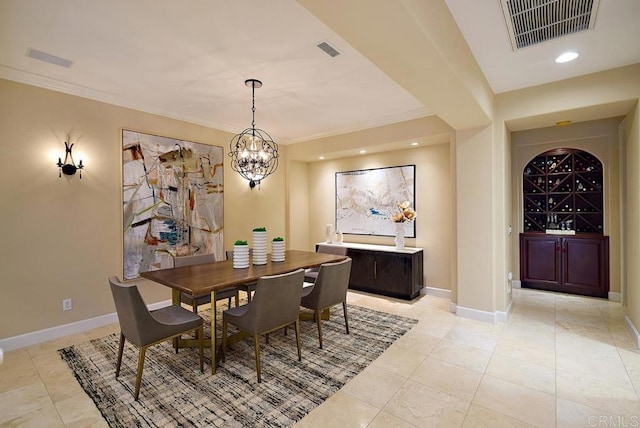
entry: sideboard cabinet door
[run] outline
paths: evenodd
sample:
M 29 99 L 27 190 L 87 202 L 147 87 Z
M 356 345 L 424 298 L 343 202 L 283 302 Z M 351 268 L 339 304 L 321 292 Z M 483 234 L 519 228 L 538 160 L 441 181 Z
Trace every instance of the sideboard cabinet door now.
M 550 287 L 557 287 L 561 281 L 561 276 L 560 254 L 556 247 L 559 245 L 557 237 L 550 235 L 527 235 L 521 234 L 521 281 L 524 283 L 536 283 L 540 286 L 547 285 Z
M 346 254 L 353 259 L 349 288 L 405 299 L 414 299 L 420 292 L 423 281 L 423 252 L 421 251 L 411 254 L 399 252 L 363 250 L 350 248 Z
M 371 251 L 365 251 L 349 249 L 347 253 L 352 260 L 352 266 L 351 270 L 349 288 L 365 291 L 371 291 L 374 286 L 375 280 L 374 276 L 375 272 L 375 253 Z
M 572 293 L 603 297 L 608 297 L 609 285 L 608 281 L 609 277 L 608 244 L 608 240 L 601 236 L 598 236 L 591 239 L 587 238 L 580 239 L 564 238 L 562 251 L 565 258 L 562 282 L 565 289 Z

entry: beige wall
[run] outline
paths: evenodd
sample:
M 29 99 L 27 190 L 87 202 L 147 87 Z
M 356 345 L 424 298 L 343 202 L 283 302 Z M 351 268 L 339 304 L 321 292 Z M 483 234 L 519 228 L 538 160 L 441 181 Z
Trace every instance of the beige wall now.
M 309 200 L 310 191 L 309 186 L 309 168 L 307 162 L 293 161 L 289 161 L 288 168 L 289 173 L 287 178 L 288 194 L 287 207 L 288 205 L 288 231 L 287 248 L 291 249 L 306 250 L 310 248 L 309 225 L 310 212 L 311 208 Z
M 495 275 L 497 260 L 496 255 L 497 249 L 494 235 L 497 212 L 495 194 L 497 187 L 496 167 L 494 163 L 493 131 L 491 126 L 483 128 L 456 132 L 457 202 L 457 299 L 456 304 L 460 306 L 493 313 L 496 309 L 495 304 L 497 285 Z
M 121 128 L 126 128 L 208 144 L 224 146 L 226 152 L 232 134 L 208 128 L 0 79 L 0 127 L 3 133 L 0 156 L 0 219 L 3 229 L 0 259 L 2 264 L 2 297 L 0 301 L 0 339 L 112 313 L 114 309 L 106 278 L 111 275 L 122 276 Z M 261 189 L 250 190 L 247 183 L 229 168 L 225 168 L 225 247 L 230 248 L 234 239 L 248 238 L 254 226 L 264 226 L 274 234 L 286 234 L 285 205 L 285 181 L 287 165 L 283 162 L 275 175 L 266 179 Z M 74 143 L 74 158 L 86 164 L 81 181 L 77 176 L 58 178 L 57 158 L 64 155 L 64 144 L 67 140 Z M 171 298 L 167 288 L 139 280 L 147 304 Z M 73 311 L 62 312 L 63 298 L 73 298 Z
M 449 163 L 449 144 L 441 144 L 430 146 L 385 153 L 360 156 L 310 163 L 308 169 L 309 223 L 309 240 L 305 249 L 313 250 L 315 243 L 324 241 L 326 224 L 335 224 L 335 173 L 341 171 L 416 164 L 416 211 L 418 212 L 416 238 L 406 239 L 407 246 L 424 247 L 425 285 L 445 289 L 451 289 L 450 276 L 451 263 L 450 254 L 453 243 L 451 236 L 452 223 L 454 218 L 451 211 L 452 192 Z M 356 235 L 345 235 L 345 241 L 388 245 L 393 245 L 393 238 Z M 291 181 L 298 181 L 297 177 L 291 177 Z
M 578 123 L 563 127 L 551 127 L 533 130 L 515 132 L 511 134 L 513 149 L 513 167 L 511 173 L 511 179 L 513 185 L 512 212 L 515 223 L 516 236 L 523 231 L 523 206 L 522 175 L 526 164 L 536 156 L 548 150 L 564 147 L 584 150 L 596 156 L 603 164 L 604 194 L 604 234 L 610 236 L 610 291 L 619 292 L 621 267 L 620 262 L 620 183 L 618 127 L 623 118 L 611 118 L 601 120 Z M 519 260 L 519 239 L 514 239 L 512 243 L 512 251 L 515 260 Z M 519 279 L 519 262 L 514 265 L 514 276 Z
M 625 201 L 624 208 L 625 229 L 624 229 L 626 257 L 625 261 L 627 286 L 626 291 L 626 299 L 628 310 L 628 315 L 636 328 L 640 328 L 640 203 L 640 193 L 638 189 L 640 181 L 640 107 L 637 105 L 626 117 L 624 123 L 626 153 L 625 154 L 625 169 L 626 193 L 623 197 Z

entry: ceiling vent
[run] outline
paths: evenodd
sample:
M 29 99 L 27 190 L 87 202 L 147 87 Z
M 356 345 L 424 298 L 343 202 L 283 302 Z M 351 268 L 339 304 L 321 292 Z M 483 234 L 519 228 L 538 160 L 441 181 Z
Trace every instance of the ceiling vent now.
M 44 52 L 29 48 L 27 52 L 27 56 L 35 59 L 53 64 L 67 68 L 69 68 L 72 66 L 73 62 L 69 60 L 49 54 Z
M 578 32 L 593 29 L 598 8 L 599 0 L 500 0 L 514 51 L 523 48 Z
M 318 49 L 319 48 L 323 51 L 328 55 L 332 57 L 332 58 L 337 56 L 340 55 L 340 52 L 326 42 L 322 42 L 317 45 Z

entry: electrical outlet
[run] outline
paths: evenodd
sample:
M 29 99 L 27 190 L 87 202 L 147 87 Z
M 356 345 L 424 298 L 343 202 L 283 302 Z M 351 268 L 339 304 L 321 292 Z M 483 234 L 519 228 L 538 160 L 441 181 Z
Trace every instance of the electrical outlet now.
M 68 298 L 69 299 L 63 299 L 62 303 L 63 311 L 68 311 L 72 309 L 72 299 Z

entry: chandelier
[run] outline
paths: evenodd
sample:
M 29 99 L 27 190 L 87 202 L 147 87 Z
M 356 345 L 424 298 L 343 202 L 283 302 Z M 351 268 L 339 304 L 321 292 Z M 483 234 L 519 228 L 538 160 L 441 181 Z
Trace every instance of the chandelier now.
M 253 188 L 276 170 L 278 163 L 278 146 L 266 132 L 255 127 L 255 88 L 259 88 L 263 85 L 261 81 L 254 79 L 249 79 L 245 81 L 245 85 L 252 87 L 252 121 L 251 126 L 232 138 L 230 145 L 231 166 L 234 171 L 238 172 L 241 176 L 249 181 L 250 188 Z

